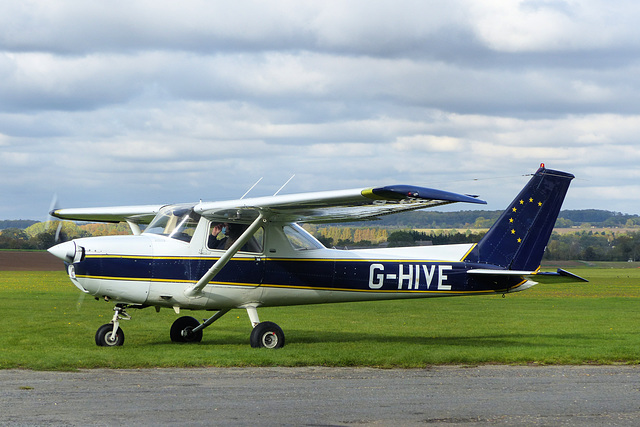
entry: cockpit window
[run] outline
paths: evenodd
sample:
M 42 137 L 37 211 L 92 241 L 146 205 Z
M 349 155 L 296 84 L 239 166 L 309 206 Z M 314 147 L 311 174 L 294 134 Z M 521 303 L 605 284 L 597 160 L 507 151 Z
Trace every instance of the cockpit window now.
M 186 242 L 190 242 L 199 221 L 200 215 L 194 212 L 191 207 L 179 206 L 168 206 L 161 209 L 154 219 L 145 230 L 144 233 L 154 234 L 166 236 L 172 238 Z
M 305 231 L 304 229 L 296 224 L 287 225 L 282 228 L 289 242 L 295 250 L 306 250 L 319 249 L 323 247 L 320 242 L 319 242 Z

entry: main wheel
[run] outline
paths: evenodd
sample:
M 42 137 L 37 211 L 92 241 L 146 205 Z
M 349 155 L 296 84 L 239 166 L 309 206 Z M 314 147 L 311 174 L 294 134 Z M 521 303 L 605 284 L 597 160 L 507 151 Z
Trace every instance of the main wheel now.
M 123 330 L 119 326 L 114 337 L 113 332 L 113 324 L 103 324 L 97 331 L 95 337 L 96 344 L 99 346 L 122 346 L 125 338 Z
M 281 328 L 276 324 L 272 322 L 261 322 L 253 328 L 250 337 L 250 343 L 252 348 L 261 348 L 261 347 L 274 349 L 283 347 L 285 343 L 285 337 Z
M 200 324 L 197 319 L 189 316 L 184 316 L 177 319 L 172 325 L 170 331 L 170 337 L 173 342 L 200 342 L 203 336 L 202 329 L 194 333 L 192 330 Z

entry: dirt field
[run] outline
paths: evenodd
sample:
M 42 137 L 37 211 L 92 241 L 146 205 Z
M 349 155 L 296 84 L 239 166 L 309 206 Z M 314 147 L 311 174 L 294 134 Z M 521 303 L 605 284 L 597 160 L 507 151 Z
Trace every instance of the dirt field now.
M 64 270 L 64 265 L 62 261 L 45 251 L 0 251 L 0 271 L 51 271 Z

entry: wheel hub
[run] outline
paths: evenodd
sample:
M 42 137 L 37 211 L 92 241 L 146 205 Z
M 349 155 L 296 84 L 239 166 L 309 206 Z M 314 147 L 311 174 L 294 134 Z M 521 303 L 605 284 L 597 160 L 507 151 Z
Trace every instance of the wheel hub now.
M 262 342 L 264 347 L 268 348 L 272 348 L 276 347 L 278 343 L 278 339 L 277 335 L 273 332 L 269 332 L 265 334 L 264 334 L 262 338 Z

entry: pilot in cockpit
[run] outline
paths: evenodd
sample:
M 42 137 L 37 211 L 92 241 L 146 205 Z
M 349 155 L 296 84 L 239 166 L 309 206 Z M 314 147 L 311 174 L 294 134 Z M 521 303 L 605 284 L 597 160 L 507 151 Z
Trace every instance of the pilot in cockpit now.
M 226 224 L 227 228 L 226 230 L 227 236 L 226 240 L 220 248 L 229 249 L 242 234 L 246 230 L 247 226 L 239 224 L 235 224 Z M 247 249 L 246 244 L 239 250 L 246 251 Z
M 246 230 L 248 226 L 243 224 L 229 223 L 211 223 L 211 232 L 209 236 L 207 245 L 209 249 L 227 250 L 235 243 Z M 240 248 L 240 251 L 261 252 L 261 245 L 254 236 Z
M 228 239 L 227 234 L 228 224 L 224 223 L 211 223 L 211 232 L 209 236 L 207 245 L 209 249 L 224 249 Z

